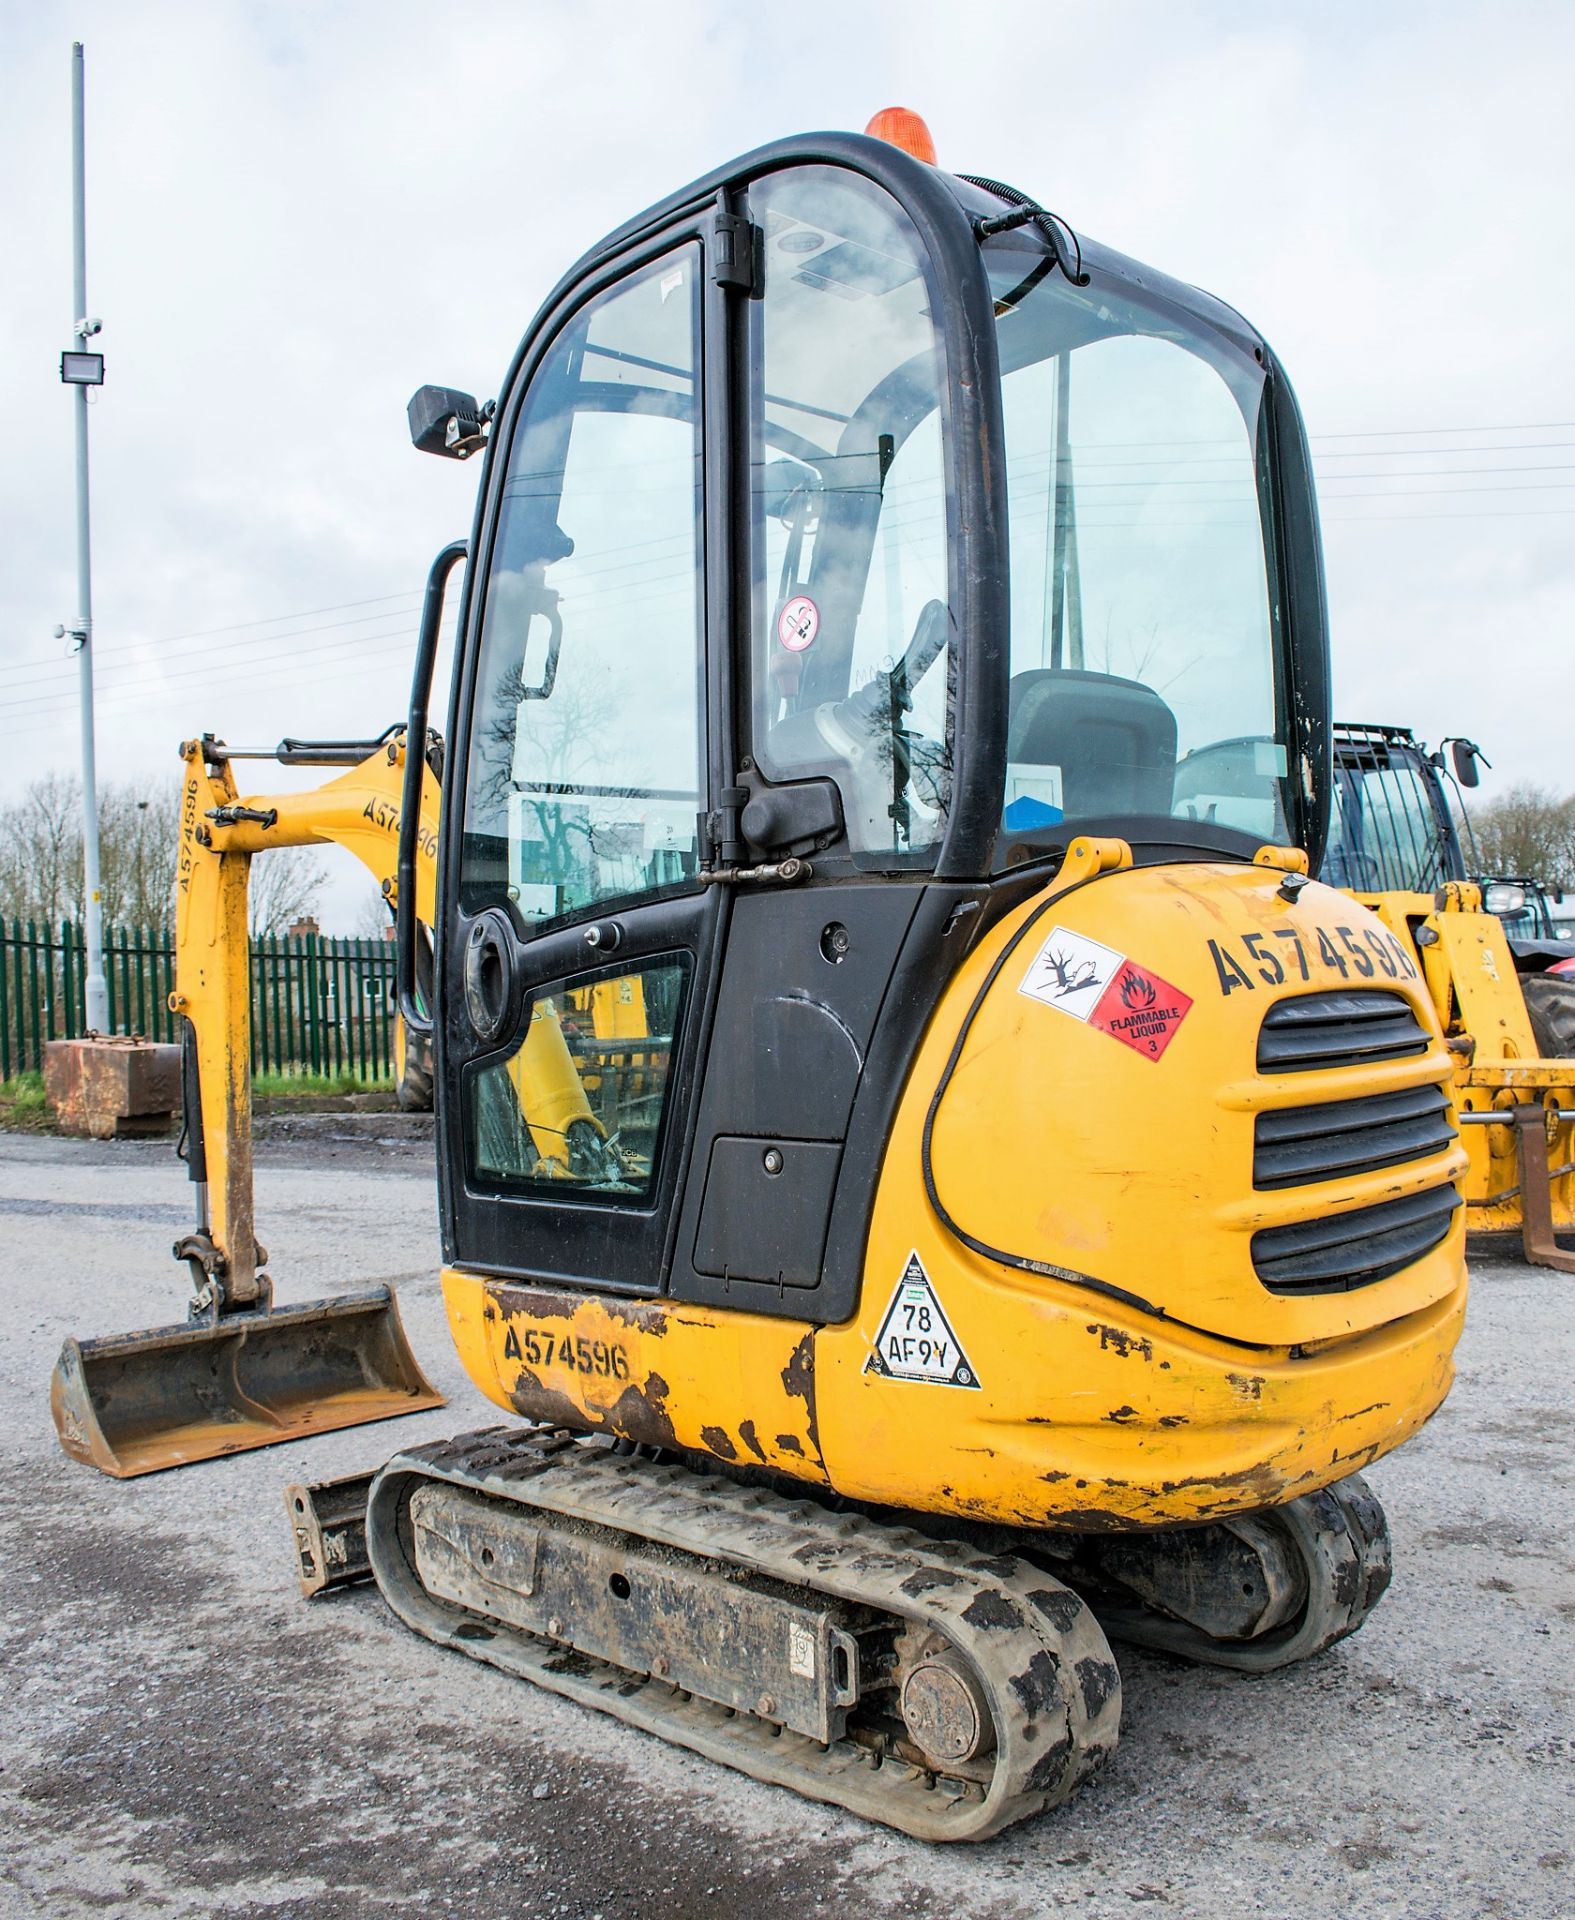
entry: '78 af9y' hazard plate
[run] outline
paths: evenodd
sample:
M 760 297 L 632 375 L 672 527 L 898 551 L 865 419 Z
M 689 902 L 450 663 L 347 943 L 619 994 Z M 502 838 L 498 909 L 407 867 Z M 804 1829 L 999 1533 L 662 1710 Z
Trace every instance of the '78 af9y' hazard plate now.
M 1046 936 L 1017 990 L 1115 1038 L 1146 1059 L 1159 1060 L 1193 1004 L 1191 998 L 1152 971 L 1139 967 L 1125 956 L 1082 934 L 1057 926 Z
M 899 1283 L 884 1316 L 864 1371 L 892 1379 L 978 1389 L 978 1380 L 944 1312 L 916 1250 L 911 1252 Z

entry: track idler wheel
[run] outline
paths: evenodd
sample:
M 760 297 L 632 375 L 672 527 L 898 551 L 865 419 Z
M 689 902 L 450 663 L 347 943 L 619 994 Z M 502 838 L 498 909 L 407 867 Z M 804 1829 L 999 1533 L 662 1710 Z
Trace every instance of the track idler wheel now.
M 898 1668 L 898 1706 L 909 1741 L 923 1763 L 943 1772 L 963 1767 L 986 1758 L 995 1748 L 995 1729 L 988 1699 L 977 1675 L 963 1658 L 938 1635 L 909 1630 Z
M 1272 1509 L 1208 1526 L 1084 1543 L 1078 1559 L 1107 1597 L 1092 1600 L 1109 1637 L 1207 1664 L 1262 1674 L 1304 1661 L 1360 1628 L 1389 1585 L 1392 1564 L 1389 1535 L 1382 1506 L 1359 1475 Z

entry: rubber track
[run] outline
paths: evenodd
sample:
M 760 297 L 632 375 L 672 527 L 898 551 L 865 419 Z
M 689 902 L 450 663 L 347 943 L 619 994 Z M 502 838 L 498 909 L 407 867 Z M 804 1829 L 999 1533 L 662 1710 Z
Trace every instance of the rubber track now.
M 368 1553 L 383 1596 L 404 1623 L 437 1642 L 768 1782 L 934 1841 L 981 1840 L 1066 1798 L 1113 1750 L 1119 1725 L 1121 1681 L 1102 1630 L 1085 1604 L 1057 1579 L 1016 1558 L 986 1556 L 971 1548 L 671 1465 L 622 1455 L 554 1429 L 499 1428 L 400 1453 L 387 1463 L 372 1485 L 367 1518 Z M 444 1482 L 519 1505 L 589 1522 L 931 1627 L 945 1636 L 970 1661 L 992 1707 L 997 1743 L 988 1785 L 927 1772 L 844 1739 L 827 1746 L 492 1620 L 489 1637 L 477 1637 L 481 1617 L 427 1594 L 406 1555 L 399 1519 L 411 1492 L 422 1482 Z
M 1255 1640 L 1232 1643 L 1150 1610 L 1102 1609 L 1102 1620 L 1112 1639 L 1169 1652 L 1196 1662 L 1256 1673 L 1275 1671 L 1306 1660 L 1359 1629 L 1388 1587 L 1392 1569 L 1390 1541 L 1382 1505 L 1359 1475 L 1355 1475 L 1258 1517 L 1280 1524 L 1296 1548 L 1308 1578 L 1308 1598 L 1298 1619 Z

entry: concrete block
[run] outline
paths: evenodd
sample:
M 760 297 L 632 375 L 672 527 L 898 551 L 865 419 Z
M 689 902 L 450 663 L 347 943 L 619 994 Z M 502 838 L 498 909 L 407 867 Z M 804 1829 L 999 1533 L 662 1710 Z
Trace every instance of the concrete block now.
M 129 1037 L 94 1036 L 45 1043 L 44 1073 L 46 1098 L 61 1132 L 102 1139 L 156 1135 L 169 1131 L 181 1104 L 179 1047 Z

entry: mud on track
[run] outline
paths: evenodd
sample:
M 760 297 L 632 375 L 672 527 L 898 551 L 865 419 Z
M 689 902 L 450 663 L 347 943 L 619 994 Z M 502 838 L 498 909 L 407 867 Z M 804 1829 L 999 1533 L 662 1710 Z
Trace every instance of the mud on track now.
M 1575 1317 L 1567 1279 L 1506 1265 L 1481 1267 L 1457 1393 L 1416 1443 L 1369 1476 L 1389 1507 L 1398 1557 L 1394 1588 L 1362 1634 L 1296 1673 L 1256 1681 L 1121 1652 L 1127 1710 L 1116 1763 L 1070 1805 L 980 1848 L 937 1852 L 745 1780 L 412 1638 L 366 1589 L 308 1606 L 297 1598 L 280 1490 L 286 1481 L 371 1467 L 396 1446 L 495 1420 L 457 1372 L 437 1296 L 430 1145 L 395 1128 L 336 1136 L 328 1127 L 262 1145 L 258 1217 L 284 1301 L 394 1277 L 413 1346 L 452 1403 L 435 1413 L 118 1485 L 65 1461 L 48 1426 L 47 1376 L 62 1338 L 179 1319 L 185 1291 L 167 1244 L 188 1219 L 186 1185 L 167 1148 L 0 1136 L 0 1916 L 343 1917 L 446 1913 L 486 1920 L 684 1920 L 893 1913 L 1017 1920 L 1039 1915 L 1334 1916 L 1556 1916 L 1570 1911 L 1575 1865 Z

